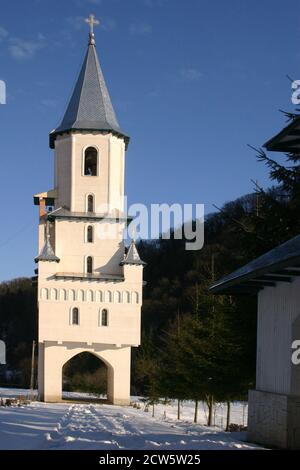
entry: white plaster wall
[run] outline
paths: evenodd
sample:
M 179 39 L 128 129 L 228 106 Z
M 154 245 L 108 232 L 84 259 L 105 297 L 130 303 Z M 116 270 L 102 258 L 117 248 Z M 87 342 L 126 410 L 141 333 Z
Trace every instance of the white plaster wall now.
M 120 139 L 116 139 L 115 137 L 111 137 L 109 143 L 109 205 L 112 210 L 123 211 L 124 207 L 123 199 L 124 191 L 124 164 L 125 146 L 124 142 L 120 142 Z
M 59 267 L 60 272 L 82 273 L 85 269 L 85 257 L 92 256 L 94 260 L 94 273 L 117 274 L 121 274 L 122 270 L 120 263 L 124 255 L 124 246 L 123 237 L 124 223 L 111 223 L 83 221 L 77 220 L 56 220 L 56 254 L 61 260 Z M 94 243 L 86 243 L 86 230 L 89 225 L 92 225 L 94 229 Z M 103 238 L 110 228 L 113 229 L 113 237 L 117 234 L 117 238 Z
M 44 245 L 45 241 L 45 218 L 41 218 L 40 221 L 38 229 L 38 250 L 37 255 L 39 255 Z
M 62 301 L 40 301 L 39 306 L 39 341 L 83 341 L 89 343 L 129 345 L 138 346 L 140 343 L 140 305 L 117 303 L 100 302 Z M 103 308 L 107 309 L 109 313 L 109 326 L 99 326 L 99 319 L 100 313 Z M 72 325 L 70 321 L 71 311 L 73 307 L 79 307 L 80 325 Z
M 73 212 L 86 212 L 86 196 L 93 193 L 95 200 L 95 212 L 100 213 L 105 213 L 108 209 L 109 203 L 111 203 L 111 209 L 116 209 L 121 212 L 123 207 L 125 145 L 123 139 L 116 137 L 111 134 L 107 134 L 83 132 L 79 133 L 73 132 L 73 133 L 57 137 L 55 144 L 56 164 L 55 170 L 56 174 L 55 179 L 58 191 L 58 198 L 56 207 L 65 206 L 69 208 Z M 84 150 L 90 146 L 94 146 L 98 151 L 98 175 L 93 177 L 89 176 L 84 176 Z
M 297 276 L 291 284 L 281 282 L 277 283 L 276 287 L 268 287 L 263 289 L 258 296 L 258 325 L 257 348 L 257 378 L 256 389 L 276 393 L 289 394 L 291 390 L 291 374 L 292 366 L 291 359 L 292 327 L 293 321 L 297 318 L 300 313 L 300 280 Z
M 59 263 L 39 262 L 38 296 L 39 304 L 39 341 L 83 341 L 87 343 L 94 343 L 132 345 L 136 346 L 140 344 L 142 293 L 142 266 L 125 266 L 126 270 L 124 270 L 125 278 L 124 282 L 105 282 L 82 280 L 63 280 L 55 278 L 55 273 L 59 271 Z M 109 312 L 109 326 L 105 327 L 99 326 L 99 313 L 102 308 L 107 308 Z M 70 324 L 70 312 L 73 307 L 78 307 L 80 311 L 80 326 Z

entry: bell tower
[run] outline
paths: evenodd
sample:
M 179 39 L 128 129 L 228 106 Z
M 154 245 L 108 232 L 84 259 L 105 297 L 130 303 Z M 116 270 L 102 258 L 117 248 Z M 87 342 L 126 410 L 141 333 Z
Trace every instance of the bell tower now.
M 88 48 L 81 70 L 61 124 L 50 133 L 50 146 L 54 151 L 54 189 L 34 196 L 35 205 L 39 205 L 39 254 L 36 259 L 38 266 L 39 340 L 39 357 L 38 378 L 40 399 L 46 401 L 60 401 L 62 394 L 62 367 L 70 359 L 79 353 L 87 351 L 99 357 L 107 365 L 108 383 L 108 399 L 111 403 L 128 404 L 130 400 L 130 359 L 131 347 L 140 345 L 140 319 L 142 299 L 142 277 L 143 265 L 134 243 L 126 250 L 123 239 L 123 232 L 128 221 L 124 209 L 124 180 L 125 156 L 130 138 L 122 131 L 117 120 L 97 55 L 93 28 L 97 21 L 92 14 L 86 21 L 90 24 Z

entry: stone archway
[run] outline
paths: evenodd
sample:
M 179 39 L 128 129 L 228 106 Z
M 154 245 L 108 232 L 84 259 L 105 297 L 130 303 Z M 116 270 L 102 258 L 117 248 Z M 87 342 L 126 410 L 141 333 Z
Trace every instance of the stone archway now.
M 89 347 L 86 343 L 79 347 L 78 343 L 66 343 L 58 344 L 54 342 L 39 343 L 39 366 L 38 375 L 40 400 L 50 402 L 58 402 L 62 400 L 62 374 L 63 366 L 71 359 L 81 353 L 87 352 L 93 354 L 101 360 L 107 367 L 107 399 L 109 403 L 115 404 L 126 405 L 130 403 L 130 377 L 131 347 L 119 347 L 112 345 L 97 345 Z
M 62 399 L 65 400 L 100 401 L 107 401 L 107 386 L 108 366 L 95 354 L 89 351 L 85 351 L 74 356 L 63 365 L 62 372 Z

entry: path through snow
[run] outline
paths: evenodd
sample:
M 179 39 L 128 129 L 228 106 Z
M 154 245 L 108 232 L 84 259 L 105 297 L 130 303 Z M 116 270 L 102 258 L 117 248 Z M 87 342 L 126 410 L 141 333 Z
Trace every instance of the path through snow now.
M 217 428 L 209 428 L 199 425 L 194 425 L 188 422 L 176 422 L 172 420 L 164 420 L 156 418 L 152 418 L 150 414 L 134 408 L 108 405 L 84 404 L 45 404 L 36 402 L 23 407 L 0 408 L 0 449 L 53 449 L 57 450 L 74 449 L 100 450 L 143 449 L 151 450 L 176 449 L 180 450 L 225 449 L 256 449 L 255 445 L 242 442 L 245 437 L 245 433 L 227 433 Z

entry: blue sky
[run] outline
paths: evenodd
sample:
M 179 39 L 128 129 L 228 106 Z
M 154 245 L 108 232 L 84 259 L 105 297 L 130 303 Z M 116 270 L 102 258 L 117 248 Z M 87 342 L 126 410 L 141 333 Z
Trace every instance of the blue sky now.
M 300 8 L 298 0 L 261 0 L 96 0 L 12 0 L 1 4 L 0 27 L 0 79 L 7 83 L 7 105 L 0 105 L 0 157 L 1 161 L 0 184 L 1 206 L 0 257 L 0 281 L 33 273 L 37 239 L 37 210 L 32 203 L 32 194 L 52 188 L 53 156 L 48 146 L 48 135 L 61 119 L 85 54 L 88 30 L 82 19 L 92 12 L 102 20 L 102 26 L 96 29 L 97 48 L 103 70 L 121 126 L 132 138 L 127 155 L 126 185 L 129 202 L 204 203 L 209 213 L 214 203 L 219 206 L 252 190 L 251 179 L 256 179 L 265 187 L 269 184 L 267 171 L 246 145 L 260 146 L 284 125 L 284 119 L 277 109 L 292 110 L 290 83 L 285 74 L 300 80 Z

